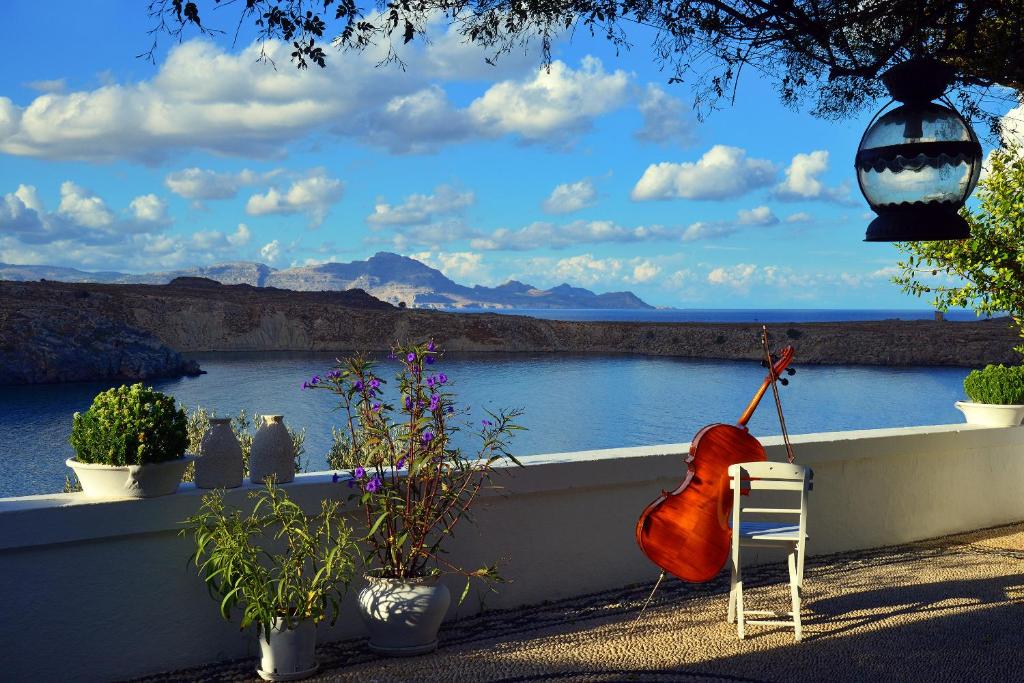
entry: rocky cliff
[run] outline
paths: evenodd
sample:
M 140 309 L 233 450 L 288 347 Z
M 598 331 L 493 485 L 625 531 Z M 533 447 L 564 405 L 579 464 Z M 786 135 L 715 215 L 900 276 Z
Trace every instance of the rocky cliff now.
M 395 308 L 358 290 L 343 292 L 299 292 L 242 285 L 226 286 L 198 278 L 184 278 L 165 286 L 0 282 L 0 382 L 53 381 L 107 377 L 145 377 L 186 371 L 178 352 L 323 350 L 384 350 L 397 340 L 435 339 L 450 351 L 493 351 L 612 354 L 629 353 L 713 359 L 759 359 L 759 324 L 564 322 L 509 315 L 450 313 Z M 972 322 L 894 321 L 768 325 L 776 344 L 791 343 L 797 348 L 797 363 L 832 364 L 980 366 L 992 362 L 1014 363 L 1020 360 L 1011 348 L 1020 341 L 1006 320 Z

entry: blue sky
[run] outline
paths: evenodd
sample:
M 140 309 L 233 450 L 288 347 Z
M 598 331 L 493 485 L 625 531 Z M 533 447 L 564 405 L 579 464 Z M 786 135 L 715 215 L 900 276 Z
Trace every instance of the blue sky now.
M 514 278 L 545 288 L 564 282 L 601 291 L 630 289 L 654 305 L 683 307 L 882 308 L 922 307 L 888 282 L 897 256 L 892 245 L 861 242 L 871 216 L 856 187 L 852 159 L 871 112 L 844 122 L 823 121 L 780 105 L 771 87 L 749 69 L 740 84 L 736 104 L 697 121 L 688 85 L 669 85 L 646 47 L 649 36 L 637 35 L 634 50 L 617 55 L 607 43 L 581 35 L 557 45 L 551 71 L 539 71 L 538 53 L 506 55 L 493 69 L 482 62 L 483 54 L 441 30 L 431 42 L 405 51 L 408 70 L 375 66 L 380 54 L 331 54 L 328 70 L 295 71 L 282 45 L 266 45 L 278 68 L 257 61 L 259 45 L 193 38 L 179 45 L 164 39 L 154 64 L 134 58 L 149 47 L 144 2 L 68 3 L 58 17 L 27 1 L 10 8 L 0 49 L 6 67 L 0 75 L 0 261 L 71 266 L 91 270 L 152 271 L 234 260 L 260 260 L 276 267 L 361 259 L 383 249 L 414 256 L 467 284 L 496 284 Z

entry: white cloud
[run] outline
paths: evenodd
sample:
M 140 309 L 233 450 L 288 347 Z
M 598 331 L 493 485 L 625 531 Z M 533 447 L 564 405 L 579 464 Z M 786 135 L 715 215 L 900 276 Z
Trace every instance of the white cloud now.
M 366 218 L 367 222 L 376 225 L 424 225 L 436 221 L 439 217 L 460 213 L 475 202 L 475 194 L 470 191 L 459 191 L 447 185 L 436 186 L 433 194 L 410 194 L 402 204 L 392 205 L 380 200 L 375 204 L 374 212 Z
M 749 210 L 739 210 L 737 214 L 737 223 L 740 225 L 745 225 L 764 226 L 777 224 L 779 220 L 769 207 L 762 205 Z
M 311 227 L 317 227 L 323 222 L 331 206 L 342 198 L 344 186 L 340 180 L 328 177 L 324 171 L 315 171 L 308 177 L 294 181 L 288 189 L 283 191 L 273 188 L 262 194 L 254 194 L 248 199 L 245 209 L 248 215 L 266 215 L 271 214 L 282 215 L 305 213 L 309 215 Z
M 1024 103 L 1006 113 L 1001 120 L 1003 140 L 1009 145 L 1015 146 L 1019 149 L 1024 150 Z
M 683 102 L 667 93 L 658 85 L 650 83 L 646 86 L 643 98 L 638 104 L 638 108 L 643 117 L 643 127 L 634 133 L 634 138 L 641 141 L 659 144 L 677 144 L 686 146 L 695 143 L 694 119 L 688 112 Z
M 57 92 L 63 92 L 66 88 L 66 79 L 60 78 L 62 79 L 39 80 L 31 81 L 25 84 L 30 88 L 37 91 L 46 93 Z
M 492 86 L 469 106 L 469 112 L 479 129 L 502 134 L 515 134 L 525 141 L 549 141 L 564 144 L 575 134 L 589 129 L 591 120 L 595 117 L 622 106 L 627 100 L 631 76 L 620 69 L 612 73 L 604 71 L 601 61 L 590 55 L 582 59 L 580 69 L 574 70 L 561 61 L 555 59 L 547 69 L 541 68 L 532 77 L 519 81 L 503 81 Z
M 89 228 L 104 228 L 111 225 L 114 221 L 114 215 L 107 207 L 103 199 L 86 189 L 70 181 L 66 181 L 61 184 L 60 190 L 61 198 L 57 212 L 74 223 Z
M 809 213 L 805 212 L 797 212 L 787 216 L 784 221 L 791 224 L 795 223 L 799 223 L 810 222 L 813 218 Z
M 576 182 L 560 184 L 556 186 L 549 197 L 543 202 L 542 207 L 545 212 L 553 214 L 562 214 L 571 213 L 591 206 L 597 201 L 597 191 L 591 179 L 587 178 Z
M 472 248 L 482 250 L 530 250 L 542 246 L 555 249 L 586 243 L 612 242 L 617 243 L 637 243 L 657 240 L 676 239 L 680 235 L 677 231 L 659 226 L 640 226 L 633 228 L 621 226 L 612 221 L 588 221 L 578 220 L 567 224 L 559 225 L 548 222 L 535 222 L 517 230 L 499 229 L 488 235 L 482 235 L 471 240 Z
M 439 270 L 446 276 L 455 280 L 470 281 L 474 284 L 483 284 L 490 280 L 489 271 L 484 262 L 483 254 L 472 252 L 428 252 L 409 253 L 409 257 L 420 261 Z
M 637 201 L 678 198 L 693 199 L 722 199 L 740 196 L 752 190 L 769 185 L 775 179 L 776 171 L 774 164 L 767 160 L 748 158 L 744 149 L 716 144 L 697 161 L 680 163 L 666 162 L 650 165 L 634 187 L 630 197 Z
M 661 267 L 649 260 L 645 259 L 641 259 L 633 262 L 633 269 L 631 279 L 632 282 L 642 284 L 650 282 L 661 273 Z
M 247 225 L 241 222 L 234 233 L 226 237 L 227 242 L 232 246 L 237 247 L 245 246 L 251 240 L 251 233 Z
M 757 265 L 747 264 L 739 264 L 729 267 L 718 267 L 711 270 L 707 276 L 707 281 L 711 284 L 728 286 L 740 290 L 745 290 L 749 288 L 753 276 L 757 269 Z
M 234 233 L 226 235 L 216 230 L 199 231 L 190 235 L 168 233 L 172 223 L 162 199 L 152 194 L 136 197 L 120 212 L 109 208 L 103 198 L 73 182 L 61 183 L 59 207 L 52 212 L 46 209 L 35 187 L 24 185 L 0 198 L 0 261 L 57 265 L 108 270 L 162 270 L 192 266 L 205 262 L 237 257 L 237 250 L 247 244 L 251 236 L 247 227 L 241 224 Z
M 623 267 L 622 260 L 611 258 L 596 258 L 590 253 L 560 259 L 554 263 L 549 275 L 557 280 L 569 281 L 584 286 L 591 286 L 601 283 L 606 283 L 619 277 Z
M 137 197 L 130 203 L 129 207 L 137 221 L 153 223 L 162 223 L 170 220 L 167 214 L 167 207 L 165 202 L 160 198 L 154 194 L 148 194 Z
M 265 262 L 271 264 L 277 261 L 280 256 L 281 251 L 279 241 L 275 239 L 269 243 L 265 244 L 260 250 L 260 255 Z
M 246 169 L 236 172 L 221 172 L 193 167 L 169 173 L 165 178 L 165 184 L 170 191 L 184 198 L 198 200 L 228 199 L 234 197 L 240 188 L 265 181 L 280 173 L 279 169 L 262 175 Z
M 814 200 L 824 200 L 847 204 L 851 204 L 850 189 L 846 182 L 836 187 L 827 187 L 820 178 L 829 168 L 829 152 L 825 150 L 817 150 L 810 153 L 795 154 L 785 172 L 785 179 L 774 188 L 773 195 L 779 199 L 789 201 Z

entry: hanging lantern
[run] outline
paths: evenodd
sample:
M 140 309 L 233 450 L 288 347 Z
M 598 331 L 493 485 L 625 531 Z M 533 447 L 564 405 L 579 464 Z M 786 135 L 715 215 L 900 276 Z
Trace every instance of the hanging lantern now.
M 969 226 L 958 213 L 976 186 L 981 169 L 982 151 L 979 141 L 970 125 L 944 96 L 954 77 L 953 68 L 935 60 L 916 58 L 891 68 L 881 78 L 893 99 L 902 104 L 888 111 L 892 101 L 877 113 L 863 136 L 855 160 L 859 187 L 870 206 L 878 215 L 868 227 L 865 241 L 924 241 L 969 238 Z M 933 101 L 941 98 L 945 105 Z

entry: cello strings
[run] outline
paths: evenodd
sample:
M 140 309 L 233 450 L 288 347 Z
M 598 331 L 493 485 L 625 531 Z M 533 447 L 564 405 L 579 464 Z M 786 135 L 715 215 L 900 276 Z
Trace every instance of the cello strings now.
M 769 346 L 767 327 L 763 325 L 762 343 L 769 369 L 769 373 L 772 377 L 771 388 L 779 419 L 782 434 L 787 453 L 787 460 L 790 465 L 795 461 L 795 455 L 791 444 L 785 419 L 782 408 L 781 400 L 778 388 L 776 382 L 778 378 L 774 373 L 774 367 Z

